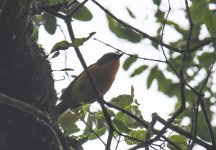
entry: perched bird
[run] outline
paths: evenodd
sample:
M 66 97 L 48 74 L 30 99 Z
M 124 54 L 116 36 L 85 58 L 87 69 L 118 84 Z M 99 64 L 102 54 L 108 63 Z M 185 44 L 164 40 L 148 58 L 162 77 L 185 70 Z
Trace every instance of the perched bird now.
M 57 105 L 57 114 L 60 115 L 65 112 L 68 108 L 74 109 L 78 108 L 86 104 L 89 104 L 95 102 L 97 97 L 95 92 L 92 87 L 86 74 L 84 70 L 80 75 L 75 78 L 71 83 L 64 91 L 60 98 L 61 102 Z M 120 62 L 119 59 L 123 54 L 107 53 L 102 56 L 97 62 L 87 67 L 91 76 L 94 81 L 96 86 L 101 94 L 104 95 L 110 88 L 114 80 L 119 67 Z

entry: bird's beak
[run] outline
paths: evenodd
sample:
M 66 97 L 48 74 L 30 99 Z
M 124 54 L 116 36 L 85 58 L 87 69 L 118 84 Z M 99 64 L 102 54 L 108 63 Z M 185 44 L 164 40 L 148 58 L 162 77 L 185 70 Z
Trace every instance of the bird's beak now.
M 118 55 L 118 59 L 119 58 L 125 53 L 122 53 Z

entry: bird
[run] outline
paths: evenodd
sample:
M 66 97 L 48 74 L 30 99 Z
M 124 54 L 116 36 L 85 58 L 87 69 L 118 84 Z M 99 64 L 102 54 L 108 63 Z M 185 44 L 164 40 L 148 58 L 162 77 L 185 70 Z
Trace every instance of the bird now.
M 61 96 L 60 97 L 61 102 L 56 106 L 58 116 L 59 116 L 69 109 L 76 109 L 86 104 L 90 104 L 96 101 L 97 99 L 97 95 L 92 86 L 87 76 L 85 71 L 84 71 L 78 75 L 69 85 L 63 92 Z M 107 92 L 111 87 L 119 68 L 120 62 L 120 58 L 123 54 L 110 53 L 106 53 L 95 63 L 89 66 L 88 65 L 88 70 L 97 88 L 101 95 L 103 95 L 107 93 Z

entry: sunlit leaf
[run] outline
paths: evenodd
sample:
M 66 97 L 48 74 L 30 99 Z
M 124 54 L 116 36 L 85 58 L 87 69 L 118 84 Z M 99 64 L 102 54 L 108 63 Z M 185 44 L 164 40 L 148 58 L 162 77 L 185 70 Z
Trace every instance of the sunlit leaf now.
M 135 54 L 131 56 L 126 59 L 123 65 L 123 69 L 126 70 L 128 70 L 131 65 L 135 62 L 136 62 L 137 58 L 138 55 Z
M 133 101 L 133 97 L 130 95 L 120 95 L 117 97 L 112 99 L 110 102 L 111 103 L 116 106 L 123 108 L 127 107 L 127 106 L 131 105 L 131 104 Z
M 179 148 L 183 150 L 187 149 L 187 141 L 185 137 L 180 135 L 173 135 L 169 137 L 169 141 L 170 140 L 176 144 Z M 168 148 L 172 149 L 170 150 L 174 150 L 177 148 L 173 147 L 174 146 L 168 143 L 167 147 L 168 145 Z
M 57 26 L 57 22 L 56 17 L 47 13 L 44 14 L 45 22 L 44 26 L 46 31 L 50 34 L 54 34 L 56 30 Z
M 138 107 L 139 106 L 133 105 L 131 105 L 126 108 L 125 109 L 129 112 L 142 120 L 143 119 L 142 116 L 141 112 Z M 127 117 L 126 115 L 124 122 L 125 120 L 125 125 L 126 123 L 129 127 L 134 128 L 141 127 L 142 125 L 133 118 L 127 115 Z
M 95 116 L 97 119 L 104 119 L 104 114 L 101 110 L 100 112 L 97 112 Z M 112 117 L 115 115 L 114 111 L 113 111 L 109 109 L 107 109 L 107 111 L 111 118 Z
M 198 56 L 199 64 L 199 65 L 203 67 L 208 67 L 213 61 L 214 56 L 215 58 L 215 53 L 213 52 L 207 52 L 205 53 L 201 54 L 203 55 Z
M 135 129 L 142 126 L 141 125 L 139 122 L 138 122 L 133 118 L 124 113 L 120 112 L 119 112 L 115 115 L 114 120 L 117 120 L 118 125 L 117 123 L 118 126 L 119 124 L 119 131 L 126 132 L 130 131 L 128 130 L 129 128 L 132 129 L 134 128 Z M 141 112 L 138 108 L 138 107 L 134 105 L 130 105 L 132 106 L 128 106 L 128 107 L 124 109 L 127 111 L 136 116 L 142 120 L 142 117 Z
M 122 120 L 124 118 L 117 118 L 119 119 L 115 118 L 114 119 L 112 122 L 116 129 L 120 132 L 122 132 L 127 133 L 131 131 L 124 123 Z
M 130 132 L 129 131 L 128 136 L 136 139 L 138 140 L 134 140 L 126 137 L 125 140 L 128 145 L 138 144 L 142 142 L 143 141 L 145 141 L 146 135 L 146 131 L 144 130 L 134 130 Z
M 102 127 L 104 128 L 96 129 L 92 130 L 94 131 L 94 133 L 92 132 L 88 138 L 89 140 L 93 140 L 96 139 L 101 136 L 105 134 L 107 128 L 106 127 Z

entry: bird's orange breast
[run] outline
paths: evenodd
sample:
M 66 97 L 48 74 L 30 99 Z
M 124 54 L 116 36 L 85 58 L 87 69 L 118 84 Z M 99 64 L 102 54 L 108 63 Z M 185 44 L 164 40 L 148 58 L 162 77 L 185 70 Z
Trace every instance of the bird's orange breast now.
M 102 65 L 94 64 L 89 66 L 88 69 L 99 91 L 102 95 L 106 94 L 106 93 L 110 88 L 114 80 L 119 67 L 119 60 L 114 60 L 110 62 Z M 81 103 L 82 105 L 87 103 L 91 103 L 95 102 L 97 97 L 95 92 L 92 87 L 92 86 L 89 81 L 85 72 L 83 72 L 74 83 L 74 84 L 71 90 L 72 94 L 72 96 L 76 101 Z

